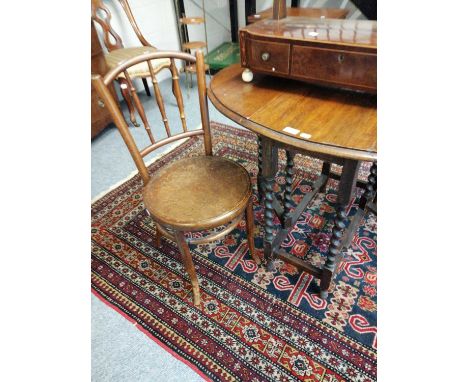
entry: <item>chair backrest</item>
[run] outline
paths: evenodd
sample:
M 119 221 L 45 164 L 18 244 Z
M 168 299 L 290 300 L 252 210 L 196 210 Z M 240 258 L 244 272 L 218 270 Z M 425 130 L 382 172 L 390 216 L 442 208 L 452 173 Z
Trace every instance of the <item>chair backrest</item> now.
M 111 13 L 102 0 L 92 0 L 92 19 L 102 27 L 104 43 L 108 51 L 123 48 L 123 43 L 121 38 L 111 26 Z M 118 0 L 124 10 L 127 17 L 136 35 L 143 46 L 152 46 L 145 38 L 141 32 L 137 24 L 127 0 Z
M 123 62 L 102 77 L 96 74 L 92 74 L 92 83 L 101 98 L 103 106 L 108 108 L 117 127 L 128 149 L 145 184 L 149 181 L 149 172 L 143 160 L 144 157 L 158 148 L 178 140 L 199 135 L 203 135 L 206 155 L 212 155 L 212 149 L 207 98 L 204 58 L 202 51 L 197 51 L 195 57 L 187 53 L 167 51 L 157 51 L 136 56 Z M 182 119 L 182 133 L 172 134 L 171 130 L 165 119 L 165 138 L 155 139 L 143 108 L 129 75 L 127 69 L 135 65 L 146 62 L 153 82 L 156 83 L 155 74 L 150 60 L 168 58 L 172 61 L 170 69 L 172 77 L 175 98 L 181 97 L 180 90 L 178 72 L 175 62 L 176 59 L 196 64 L 197 84 L 202 128 L 188 131 L 185 122 L 185 115 Z M 113 80 L 123 74 L 130 85 L 133 99 L 142 118 L 151 144 L 139 151 L 130 129 L 117 102 L 110 91 L 109 86 L 113 86 Z

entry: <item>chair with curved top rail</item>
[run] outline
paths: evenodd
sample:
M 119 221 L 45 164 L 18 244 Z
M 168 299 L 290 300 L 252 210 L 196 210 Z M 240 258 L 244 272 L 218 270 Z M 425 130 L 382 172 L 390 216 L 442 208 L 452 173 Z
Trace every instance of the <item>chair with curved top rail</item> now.
M 198 280 L 188 244 L 201 244 L 219 239 L 233 230 L 245 216 L 246 222 L 248 248 L 253 259 L 260 265 L 260 260 L 255 253 L 253 232 L 254 228 L 252 189 L 249 174 L 242 166 L 226 158 L 213 156 L 209 120 L 204 60 L 201 52 L 196 52 L 196 58 L 187 53 L 158 51 L 138 55 L 121 63 L 107 73 L 104 77 L 93 75 L 92 82 L 101 99 L 103 107 L 107 107 L 110 111 L 114 121 L 133 159 L 144 182 L 143 201 L 148 213 L 156 223 L 156 241 L 159 246 L 162 235 L 177 242 L 184 264 L 192 285 L 195 305 L 200 305 L 200 293 Z M 135 66 L 142 65 L 150 66 L 154 59 L 169 59 L 173 68 L 177 59 L 196 64 L 197 81 L 202 128 L 189 131 L 184 126 L 182 133 L 172 135 L 170 129 L 166 130 L 167 137 L 156 141 L 148 125 L 147 132 L 151 144 L 141 150 L 137 146 L 120 109 L 108 86 L 114 80 L 122 75 L 130 81 L 128 71 Z M 187 157 L 164 166 L 151 176 L 142 158 L 156 149 L 180 139 L 203 135 L 205 156 Z M 212 231 L 207 236 L 187 238 L 184 233 L 207 231 Z
M 144 63 L 127 69 L 127 75 L 122 74 L 116 78 L 129 111 L 131 123 L 135 126 L 139 126 L 135 117 L 133 102 L 145 127 L 148 123 L 144 110 L 136 99 L 136 90 L 131 80 L 135 78 L 142 78 L 147 94 L 150 95 L 146 78 L 151 78 L 155 96 L 166 130 L 168 130 L 168 122 L 164 105 L 156 77 L 159 72 L 166 68 L 170 68 L 174 80 L 172 90 L 177 102 L 183 127 L 186 127 L 183 99 L 178 81 L 178 68 L 172 65 L 170 60 L 165 58 L 152 60 L 150 67 Z M 143 46 L 124 48 L 121 38 L 111 26 L 111 14 L 108 8 L 104 5 L 103 0 L 92 0 L 92 19 L 101 27 L 103 34 L 103 41 L 109 53 L 105 57 L 106 62 L 108 69 L 113 69 L 126 60 L 145 53 L 157 52 L 158 50 L 147 41 L 141 32 L 134 17 L 127 0 L 119 0 L 132 27 L 142 45 Z

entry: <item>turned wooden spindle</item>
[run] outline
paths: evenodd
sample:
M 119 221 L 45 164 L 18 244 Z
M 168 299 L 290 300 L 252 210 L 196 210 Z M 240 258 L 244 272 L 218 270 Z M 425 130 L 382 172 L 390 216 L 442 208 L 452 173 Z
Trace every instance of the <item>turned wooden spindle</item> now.
M 328 290 L 331 282 L 331 280 L 336 268 L 336 261 L 337 257 L 340 253 L 341 249 L 341 244 L 343 236 L 343 231 L 346 225 L 346 220 L 347 218 L 345 205 L 341 204 L 337 204 L 335 208 L 336 210 L 336 215 L 333 228 L 328 252 L 326 260 L 323 268 L 323 272 L 325 277 L 322 276 L 320 287 L 320 294 L 321 298 L 327 298 L 328 294 Z
M 156 142 L 154 137 L 153 136 L 149 123 L 147 119 L 146 114 L 138 96 L 135 88 L 128 72 L 125 69 L 124 74 L 127 81 L 130 86 L 131 95 L 141 119 L 142 119 L 145 129 L 152 144 Z
M 273 191 L 274 181 L 274 177 L 269 177 L 264 179 L 265 191 L 265 208 L 264 217 L 265 223 L 264 250 L 265 258 L 267 261 L 267 271 L 274 271 L 275 269 L 272 256 L 272 245 L 274 237 L 273 235 L 274 229 L 274 214 L 273 201 L 274 195 Z
M 262 188 L 262 140 L 260 135 L 258 135 L 258 164 L 257 185 L 257 189 L 259 200 L 259 201 L 263 198 L 264 194 Z
M 154 70 L 151 61 L 147 61 L 148 66 L 153 86 L 156 102 L 161 114 L 167 135 L 169 138 L 171 135 L 170 129 L 166 113 L 164 103 L 158 84 Z
M 286 214 L 290 214 L 292 209 L 294 205 L 292 198 L 292 186 L 294 178 L 294 161 L 295 153 L 290 151 L 286 151 L 287 160 L 286 165 L 285 187 L 284 198 L 284 205 Z
M 171 59 L 170 69 L 172 76 L 172 90 L 177 102 L 178 107 L 182 124 L 183 130 L 185 133 L 187 130 L 186 121 L 184 107 L 183 99 L 180 87 L 179 80 L 179 72 L 176 66 L 174 59 Z
M 247 238 L 249 250 L 251 256 L 258 265 L 262 264 L 261 263 L 260 259 L 255 252 L 254 235 L 255 226 L 254 221 L 253 198 L 251 197 L 247 206 L 245 214 L 246 224 Z
M 377 163 L 373 162 L 372 166 L 371 166 L 367 184 L 366 185 L 365 191 L 361 197 L 359 203 L 359 208 L 364 209 L 366 206 L 367 202 L 371 201 L 374 199 L 377 188 Z

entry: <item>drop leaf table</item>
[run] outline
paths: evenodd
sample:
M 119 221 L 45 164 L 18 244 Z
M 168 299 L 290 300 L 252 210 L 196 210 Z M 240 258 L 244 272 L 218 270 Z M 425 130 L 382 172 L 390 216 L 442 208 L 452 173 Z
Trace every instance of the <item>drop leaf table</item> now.
M 322 299 L 327 297 L 331 281 L 341 260 L 342 249 L 349 246 L 360 221 L 368 209 L 375 210 L 374 200 L 376 193 L 377 178 L 376 111 L 376 95 L 325 88 L 302 82 L 259 74 L 248 84 L 241 79 L 242 67 L 237 63 L 219 72 L 213 77 L 208 90 L 208 96 L 216 108 L 229 118 L 257 134 L 259 138 L 259 187 L 265 203 L 265 223 L 264 252 L 268 270 L 274 270 L 274 259 L 279 258 L 320 279 L 320 292 Z M 324 266 L 316 267 L 282 250 L 281 244 L 309 203 L 317 193 L 324 191 L 329 178 L 339 179 L 338 193 L 335 207 L 336 213 L 329 248 Z M 292 199 L 292 188 L 294 173 L 294 156 L 297 152 L 323 160 L 322 173 L 315 182 L 310 193 L 305 195 L 297 206 Z M 286 181 L 283 197 L 279 200 L 275 197 L 273 189 L 278 166 L 278 149 L 285 149 L 287 154 Z M 356 186 L 365 187 L 365 192 L 361 197 L 358 210 L 346 229 L 347 208 L 356 190 Z M 373 162 L 367 183 L 361 184 L 356 180 L 361 161 Z M 331 162 L 343 166 L 340 176 L 330 170 Z M 275 213 L 281 222 L 281 227 L 275 227 L 274 222 Z

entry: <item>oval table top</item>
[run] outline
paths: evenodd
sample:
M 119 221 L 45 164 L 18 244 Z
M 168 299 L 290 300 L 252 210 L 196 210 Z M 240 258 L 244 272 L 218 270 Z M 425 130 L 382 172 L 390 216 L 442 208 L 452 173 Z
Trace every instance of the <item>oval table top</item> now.
M 222 70 L 212 77 L 208 90 L 208 96 L 216 108 L 222 113 L 239 124 L 256 133 L 287 145 L 303 150 L 356 160 L 373 161 L 377 160 L 377 97 L 374 95 L 334 89 L 329 89 L 293 80 L 263 75 L 256 73 L 252 82 L 246 84 L 241 77 L 243 69 L 237 63 Z

